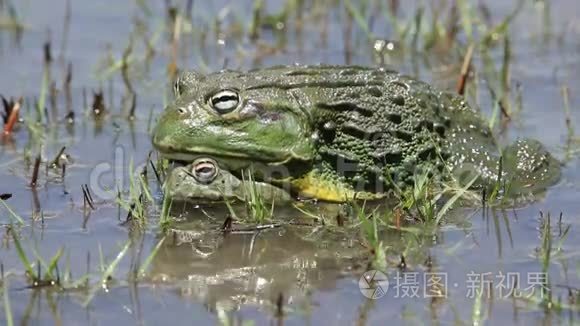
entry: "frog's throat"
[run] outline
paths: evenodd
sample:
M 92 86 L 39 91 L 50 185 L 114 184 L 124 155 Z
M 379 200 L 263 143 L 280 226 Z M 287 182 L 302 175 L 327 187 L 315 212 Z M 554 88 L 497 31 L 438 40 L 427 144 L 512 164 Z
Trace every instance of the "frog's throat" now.
M 295 179 L 289 180 L 294 191 L 302 198 L 315 198 L 324 201 L 341 203 L 356 200 L 374 200 L 384 198 L 386 194 L 380 194 L 361 191 L 356 191 L 347 185 L 340 182 L 326 179 L 321 177 L 321 175 L 316 171 L 311 171 L 303 176 Z

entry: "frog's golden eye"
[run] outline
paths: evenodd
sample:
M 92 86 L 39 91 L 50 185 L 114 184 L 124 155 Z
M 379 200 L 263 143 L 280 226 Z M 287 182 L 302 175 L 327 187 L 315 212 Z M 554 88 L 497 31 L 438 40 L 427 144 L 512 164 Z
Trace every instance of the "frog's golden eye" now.
M 215 109 L 218 113 L 223 114 L 230 112 L 234 110 L 238 107 L 240 100 L 238 93 L 232 90 L 222 90 L 213 95 L 210 99 L 209 102 L 213 109 Z
M 192 167 L 192 174 L 195 180 L 202 184 L 208 184 L 212 182 L 216 177 L 218 173 L 218 167 L 217 163 L 213 160 L 208 158 L 201 158 L 193 162 Z

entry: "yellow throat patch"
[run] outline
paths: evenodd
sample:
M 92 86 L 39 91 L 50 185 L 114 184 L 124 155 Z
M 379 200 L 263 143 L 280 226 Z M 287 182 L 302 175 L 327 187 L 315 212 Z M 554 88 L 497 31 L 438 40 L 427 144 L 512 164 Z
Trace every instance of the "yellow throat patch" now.
M 350 185 L 344 184 L 337 180 L 330 180 L 317 172 L 318 171 L 311 171 L 302 177 L 292 180 L 291 183 L 292 187 L 297 191 L 300 197 L 309 198 L 313 198 L 324 201 L 335 202 L 347 202 L 355 199 L 368 200 L 373 200 L 383 198 L 387 195 L 367 192 L 360 192 L 354 191 Z

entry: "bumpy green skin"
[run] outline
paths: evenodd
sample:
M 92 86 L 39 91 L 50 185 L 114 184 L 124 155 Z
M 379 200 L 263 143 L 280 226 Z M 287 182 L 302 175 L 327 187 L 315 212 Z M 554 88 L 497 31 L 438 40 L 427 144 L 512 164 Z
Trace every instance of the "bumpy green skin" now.
M 476 172 L 482 176 L 476 184 L 483 186 L 496 183 L 500 155 L 492 134 L 483 120 L 461 97 L 439 91 L 425 83 L 389 70 L 350 66 L 286 66 L 245 72 L 225 71 L 204 75 L 193 72 L 185 72 L 176 83 L 176 100 L 162 114 L 153 135 L 153 145 L 168 159 L 190 161 L 200 155 L 212 156 L 233 172 L 257 163 L 263 166 L 287 166 L 294 179 L 314 170 L 321 179 L 340 183 L 353 190 L 374 193 L 386 192 L 395 186 L 404 187 L 413 184 L 413 175 L 420 171 L 430 171 L 436 175 L 448 168 L 461 178 Z M 543 189 L 559 179 L 560 165 L 536 140 L 521 140 L 504 150 L 503 179 L 516 179 L 518 188 L 511 187 L 514 192 Z M 208 102 L 213 95 L 224 89 L 233 90 L 239 94 L 240 104 L 234 111 L 220 115 Z
M 180 166 L 172 169 L 165 183 L 164 187 L 166 195 L 176 201 L 189 201 L 193 202 L 206 201 L 210 202 L 215 201 L 245 201 L 251 191 L 255 191 L 260 197 L 269 202 L 288 202 L 292 200 L 290 194 L 282 189 L 266 183 L 255 181 L 242 180 L 223 169 L 219 169 L 214 179 L 208 183 L 202 183 L 195 178 L 192 172 L 192 163 L 184 166 Z

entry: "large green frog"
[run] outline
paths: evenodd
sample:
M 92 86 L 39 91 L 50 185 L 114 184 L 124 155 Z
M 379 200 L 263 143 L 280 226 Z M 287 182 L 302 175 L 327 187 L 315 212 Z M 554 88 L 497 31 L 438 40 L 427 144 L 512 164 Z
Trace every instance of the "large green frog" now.
M 560 164 L 535 140 L 520 140 L 500 151 L 487 124 L 461 97 L 434 89 L 428 84 L 390 70 L 350 66 L 283 66 L 246 72 L 224 71 L 204 75 L 191 71 L 183 73 L 175 83 L 175 101 L 164 110 L 154 131 L 153 144 L 164 157 L 176 161 L 190 162 L 201 156 L 211 156 L 222 166 L 239 177 L 242 170 L 249 168 L 257 179 L 287 190 L 297 196 L 337 202 L 358 198 L 370 199 L 382 197 L 393 189 L 403 189 L 413 184 L 414 174 L 429 173 L 436 177 L 453 175 L 469 179 L 479 176 L 474 185 L 481 187 L 495 183 L 501 170 L 503 180 L 513 180 L 511 190 L 515 193 L 537 191 L 555 183 L 560 177 Z

